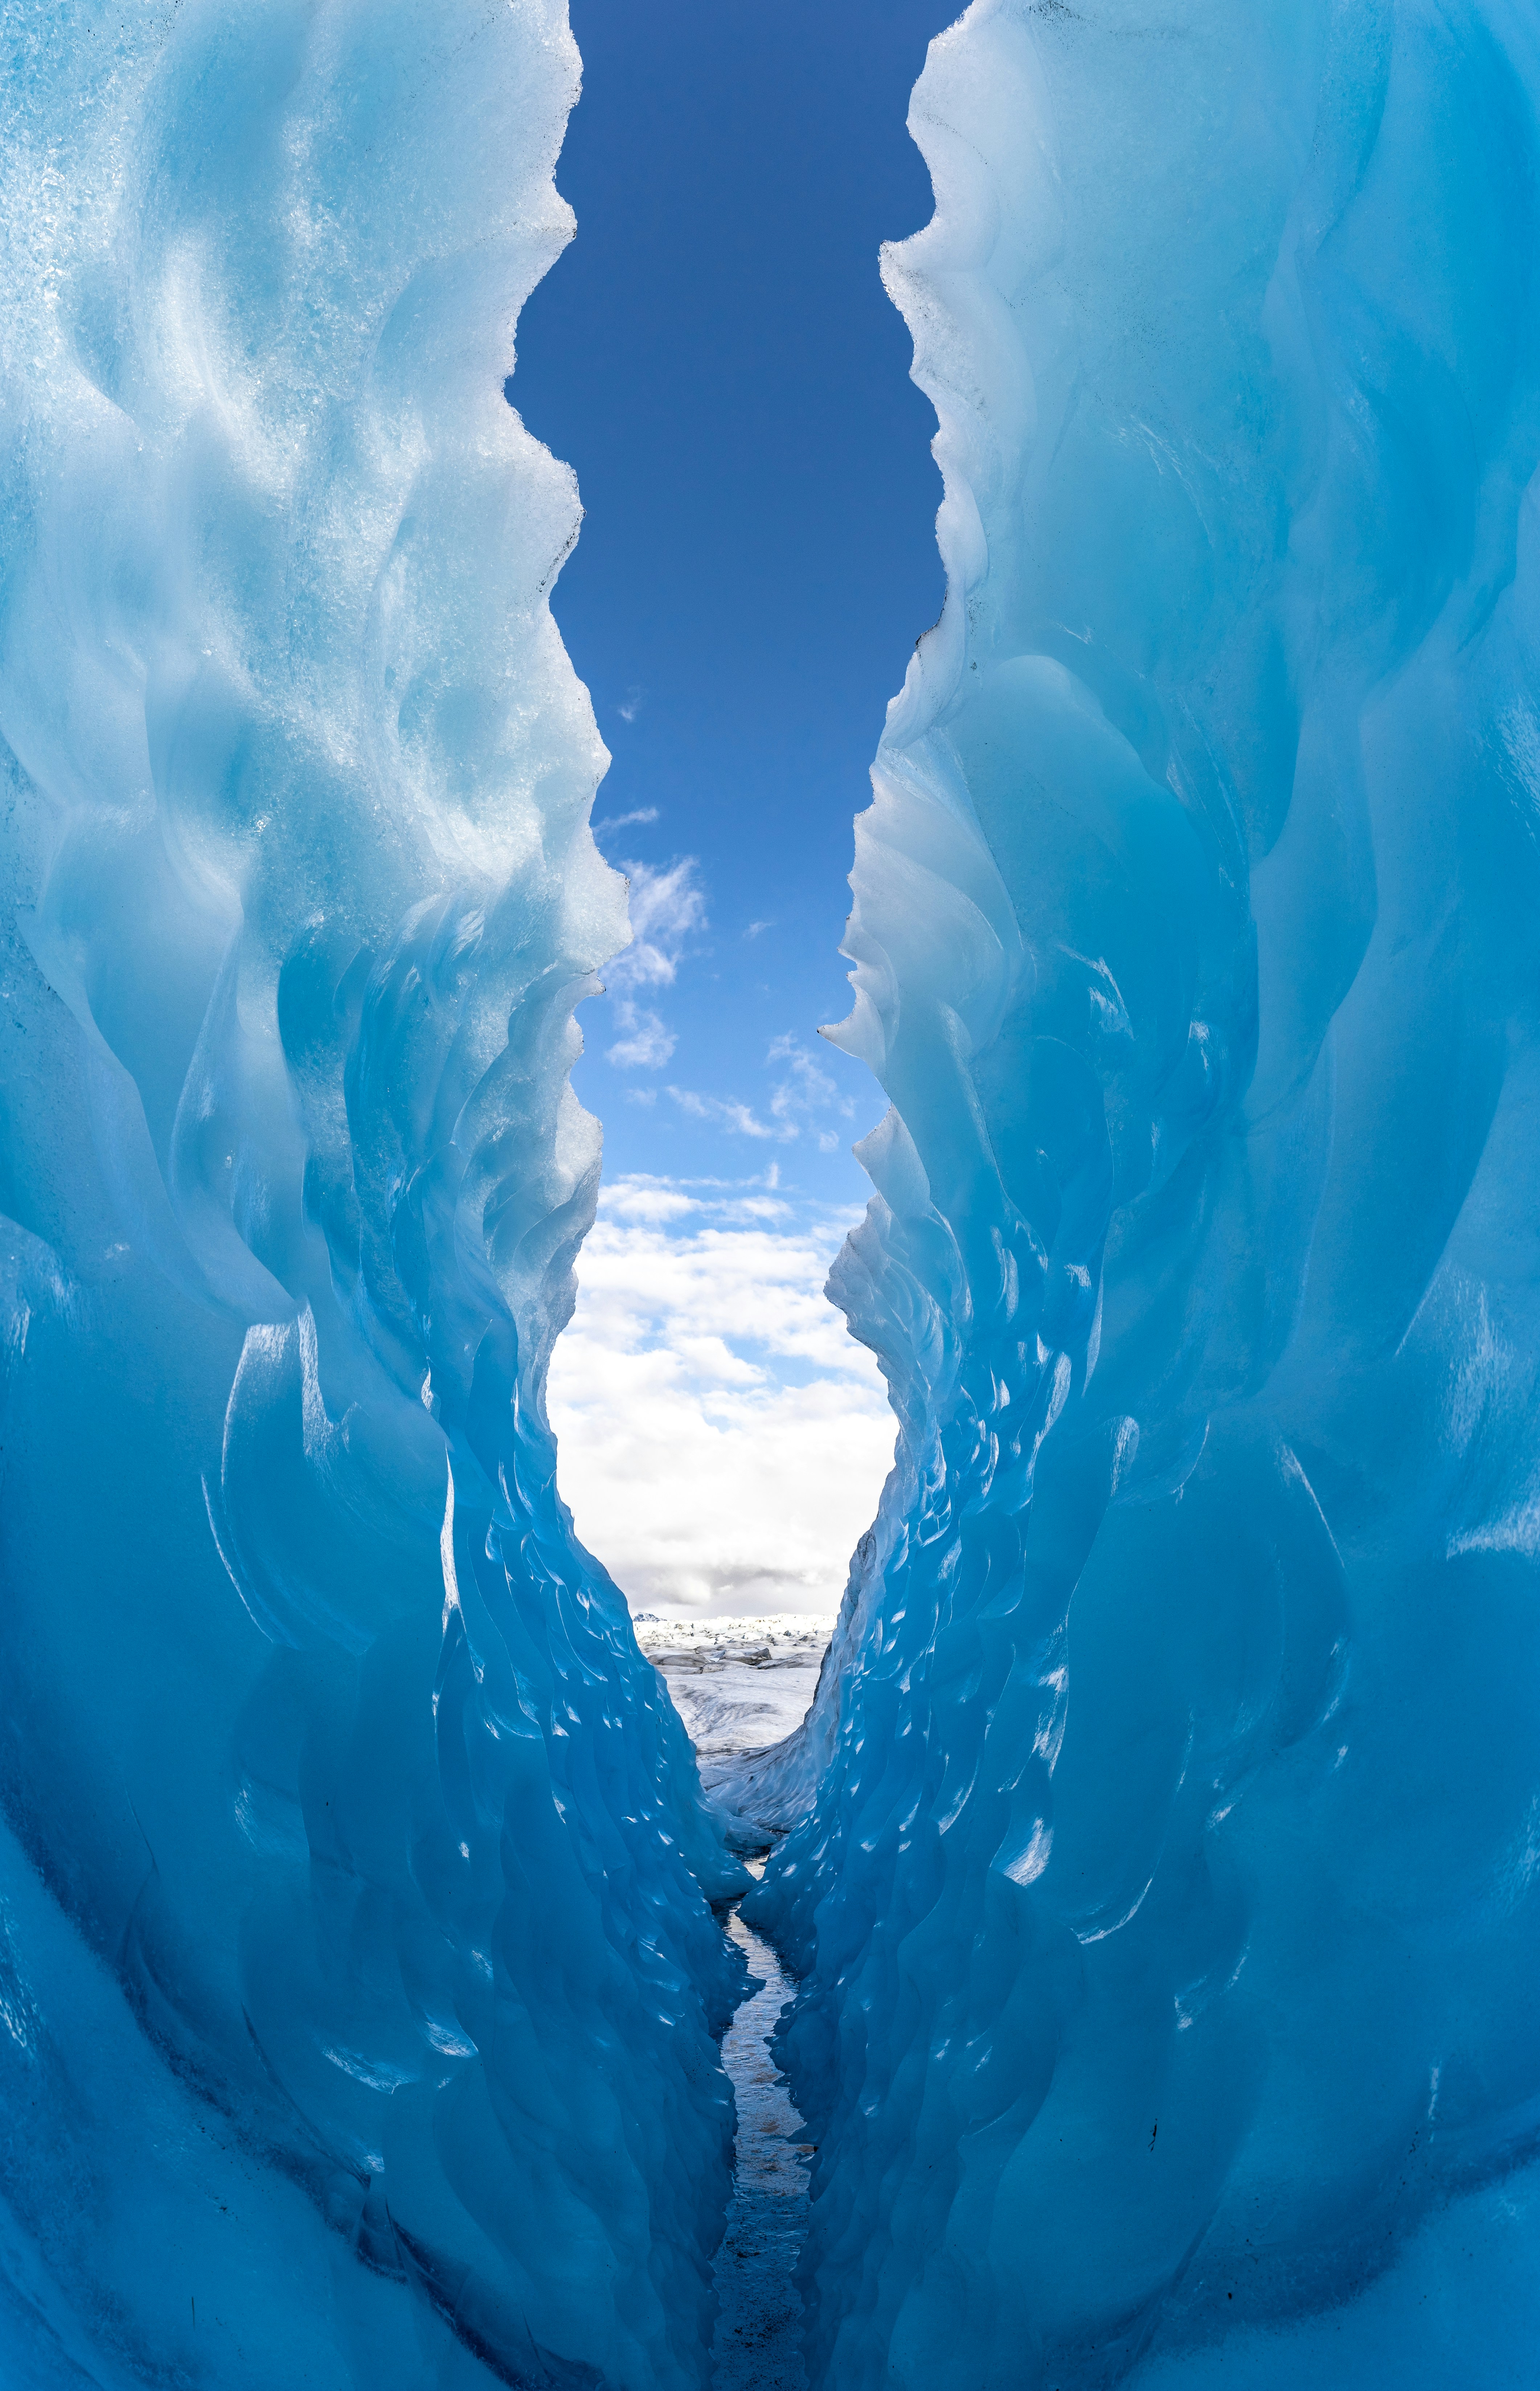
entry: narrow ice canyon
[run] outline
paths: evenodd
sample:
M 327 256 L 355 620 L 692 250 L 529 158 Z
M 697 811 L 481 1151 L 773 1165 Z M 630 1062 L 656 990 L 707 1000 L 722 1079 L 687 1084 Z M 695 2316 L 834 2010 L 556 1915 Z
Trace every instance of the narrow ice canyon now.
M 589 827 L 607 755 L 550 601 L 581 521 L 576 481 L 518 415 L 518 313 L 574 230 L 553 174 L 581 69 L 560 0 L 4 0 L 0 627 L 0 2382 L 10 2389 L 773 2391 L 1529 2390 L 1540 2329 L 1540 998 L 1539 19 L 1521 0 L 979 0 L 933 45 L 910 112 L 936 213 L 881 262 L 938 424 L 945 610 L 908 660 L 855 831 L 849 1017 L 827 1034 L 869 1068 L 889 1108 L 859 1152 L 875 1191 L 828 1290 L 887 1383 L 897 1452 L 806 1712 L 751 1751 L 652 1658 L 561 1498 L 544 1388 L 600 1186 L 601 1131 L 571 1092 L 579 1006 L 628 940 L 625 887 Z M 781 2307 L 752 2310 L 749 2248 L 774 2247 Z

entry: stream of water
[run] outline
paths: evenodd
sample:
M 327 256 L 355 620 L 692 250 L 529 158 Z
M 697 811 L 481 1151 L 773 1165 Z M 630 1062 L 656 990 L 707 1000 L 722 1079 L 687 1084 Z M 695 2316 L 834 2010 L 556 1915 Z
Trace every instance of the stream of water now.
M 801 2307 L 793 2278 L 806 2224 L 809 2146 L 802 2139 L 803 2125 L 770 2054 L 768 2040 L 793 1989 L 771 1948 L 734 1913 L 728 1928 L 762 1986 L 740 2006 L 723 2039 L 723 2059 L 733 2084 L 738 2111 L 734 2190 L 716 2265 L 716 2283 L 720 2306 L 713 2349 L 713 2391 L 805 2391 L 806 2377 L 799 2344 Z
M 712 2349 L 712 2391 L 806 2391 L 795 2268 L 806 2229 L 810 2144 L 770 2051 L 770 2038 L 794 1990 L 772 1948 L 744 1924 L 733 1906 L 727 1930 L 744 1951 L 758 1988 L 741 2004 L 723 2038 L 722 2058 L 734 2087 L 737 2113 L 734 2189 L 714 2273 L 720 2309 Z M 707 1786 L 735 1760 L 776 1744 L 799 1725 L 812 1698 L 833 1621 L 800 1617 L 665 1622 L 644 1616 L 637 1622 L 641 1648 L 662 1671 L 696 1749 Z M 752 1873 L 761 1873 L 763 1860 L 749 1860 Z

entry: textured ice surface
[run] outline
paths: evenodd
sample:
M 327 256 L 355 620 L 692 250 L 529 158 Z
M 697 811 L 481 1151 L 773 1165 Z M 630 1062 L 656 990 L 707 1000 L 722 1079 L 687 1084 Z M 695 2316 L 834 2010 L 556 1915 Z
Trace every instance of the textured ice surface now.
M 1540 2131 L 1540 1441 L 1536 1131 L 1540 1129 L 1540 559 L 1531 488 L 1540 441 L 1535 275 L 1540 22 L 1526 1 L 979 0 L 933 47 L 910 120 L 937 186 L 934 223 L 886 259 L 939 422 L 948 601 L 890 712 L 853 873 L 854 1014 L 837 1037 L 873 1064 L 894 1105 L 864 1155 L 879 1192 L 831 1284 L 888 1374 L 903 1435 L 875 1535 L 859 1561 L 805 1751 L 819 1797 L 744 1906 L 808 1973 L 782 2049 L 818 2152 L 804 2280 L 817 2391 L 1067 2391 L 1137 2374 L 1153 2386 L 1514 2385 L 1533 2380 L 1540 2312 L 1534 2152 Z
M 892 711 L 858 841 L 850 1046 L 894 1104 L 864 1152 L 879 1194 L 833 1286 L 890 1376 L 901 1448 L 803 1728 L 747 1760 L 749 1657 L 723 1647 L 712 1775 L 746 1831 L 791 1825 L 748 1908 L 805 1977 L 781 2050 L 817 2153 L 804 2283 L 813 2391 L 1085 2391 L 1135 2373 L 1155 2391 L 1530 2386 L 1540 2328 L 1540 1736 L 1536 920 L 1540 920 L 1536 20 L 1527 0 L 983 0 L 934 49 L 912 118 L 938 187 L 935 223 L 886 261 L 940 424 L 949 601 Z M 706 1905 L 738 1890 L 676 1712 L 557 1499 L 542 1387 L 597 1175 L 597 1133 L 569 1094 L 574 1004 L 626 936 L 620 891 L 586 830 L 602 750 L 547 609 L 578 519 L 573 483 L 501 401 L 517 308 L 570 229 L 550 175 L 576 72 L 559 6 L 0 4 L 3 903 L 0 907 L 0 2378 L 24 2391 L 139 2384 L 668 2391 L 706 2381 L 732 2109 L 714 2040 L 743 1976 Z
M 550 174 L 578 72 L 563 6 L 9 0 L 0 91 L 3 891 L 0 911 L 0 2377 L 8 2388 L 73 2385 L 682 2386 L 705 2381 L 711 2330 L 710 2257 L 728 2194 L 731 2103 L 714 2042 L 742 1974 L 705 1903 L 746 1881 L 705 1822 L 687 1739 L 612 1584 L 576 1545 L 554 1488 L 542 1383 L 598 1177 L 598 1132 L 570 1095 L 574 1003 L 626 937 L 623 892 L 586 827 L 603 750 L 547 607 L 579 518 L 574 483 L 503 402 L 516 312 L 571 230 Z

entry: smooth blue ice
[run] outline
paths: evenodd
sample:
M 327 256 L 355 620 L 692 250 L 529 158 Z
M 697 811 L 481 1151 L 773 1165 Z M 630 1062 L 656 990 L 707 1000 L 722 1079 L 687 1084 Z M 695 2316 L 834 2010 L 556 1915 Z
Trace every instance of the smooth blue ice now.
M 779 2046 L 817 2152 L 804 2279 L 813 2391 L 1083 2391 L 1132 2378 L 1154 2391 L 1505 2391 L 1534 2384 L 1540 2318 L 1540 531 L 1533 490 L 1540 444 L 1540 19 L 1527 0 L 981 0 L 933 46 L 910 119 L 937 187 L 935 221 L 885 261 L 938 417 L 948 601 L 889 714 L 853 872 L 854 1014 L 834 1036 L 879 1075 L 893 1108 L 861 1152 L 879 1191 L 830 1285 L 891 1382 L 900 1451 L 803 1745 L 777 1756 L 776 1801 L 816 1779 L 816 1800 L 744 1907 L 805 1977 Z
M 562 0 L 441 7 L 396 0 L 6 0 L 0 52 L 0 2382 L 10 2391 L 178 2384 L 271 2391 L 466 2391 L 485 2385 L 688 2391 L 705 2383 L 732 2114 L 716 2041 L 744 1976 L 707 1906 L 747 1881 L 702 1810 L 691 1748 L 614 1586 L 576 1544 L 555 1489 L 542 1381 L 596 1194 L 600 1137 L 569 1091 L 575 1003 L 627 935 L 623 883 L 597 857 L 587 819 L 605 754 L 548 608 L 580 516 L 574 484 L 503 400 L 518 308 L 572 230 L 550 175 L 578 74 Z

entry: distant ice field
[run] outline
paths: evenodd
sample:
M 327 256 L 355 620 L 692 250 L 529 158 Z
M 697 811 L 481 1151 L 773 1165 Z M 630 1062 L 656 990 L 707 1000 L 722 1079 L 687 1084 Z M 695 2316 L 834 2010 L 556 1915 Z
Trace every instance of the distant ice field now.
M 833 1613 L 665 1621 L 644 1613 L 634 1621 L 641 1648 L 662 1673 L 700 1758 L 703 1782 L 714 1782 L 713 1765 L 780 1742 L 800 1726 L 816 1691 L 820 1667 L 835 1624 Z

